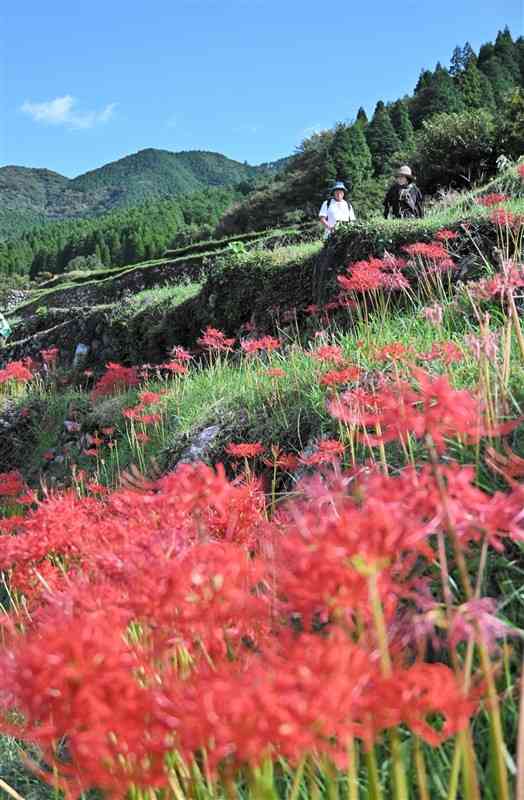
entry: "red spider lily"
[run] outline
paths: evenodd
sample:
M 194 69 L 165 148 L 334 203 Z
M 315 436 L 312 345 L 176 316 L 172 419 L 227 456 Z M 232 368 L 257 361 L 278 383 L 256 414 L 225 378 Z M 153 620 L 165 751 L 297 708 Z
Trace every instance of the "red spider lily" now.
M 491 447 L 486 448 L 486 462 L 490 467 L 504 476 L 509 483 L 514 478 L 524 477 L 524 459 L 519 456 L 511 450 L 505 442 L 504 445 L 505 455 L 503 455 Z
M 444 242 L 459 238 L 459 233 L 448 229 L 442 229 L 436 233 L 435 238 L 436 240 Z
M 377 361 L 387 361 L 410 360 L 413 358 L 414 352 L 412 347 L 403 345 L 401 342 L 394 342 L 376 350 L 375 349 L 374 356 Z
M 486 207 L 491 207 L 499 205 L 510 200 L 508 196 L 501 193 L 491 193 L 478 198 L 477 196 L 476 201 L 477 203 Z
M 401 290 L 410 288 L 409 282 L 399 270 L 394 270 L 390 272 L 383 275 L 383 288 L 390 290 Z
M 310 466 L 328 463 L 332 463 L 343 457 L 345 450 L 343 443 L 337 440 L 331 439 L 324 439 L 318 443 L 316 451 L 310 454 L 301 454 L 300 461 L 304 464 Z
M 495 599 L 485 597 L 471 600 L 458 607 L 453 616 L 450 628 L 450 643 L 455 647 L 460 641 L 467 641 L 472 637 L 476 637 L 479 628 L 484 641 L 492 652 L 496 647 L 496 640 L 510 636 L 518 635 L 517 629 L 495 617 L 497 605 Z
M 274 378 L 278 378 L 285 377 L 286 373 L 285 372 L 282 368 L 270 368 L 261 373 L 269 377 Z
M 476 336 L 473 334 L 469 334 L 464 337 L 465 344 L 478 361 L 483 354 L 490 362 L 496 361 L 500 344 L 500 333 L 493 331 L 485 331 L 482 335 Z
M 295 454 L 283 452 L 279 445 L 271 445 L 270 450 L 271 454 L 271 458 L 263 458 L 263 463 L 268 466 L 273 468 L 277 468 L 288 471 L 292 471 L 298 466 L 299 460 Z
M 0 498 L 20 498 L 21 495 L 25 495 L 28 491 L 25 481 L 20 472 L 16 470 L 12 470 L 12 471 L 0 473 Z M 18 502 L 22 502 L 19 499 Z
M 321 377 L 320 382 L 321 386 L 332 386 L 344 384 L 358 380 L 360 373 L 359 367 L 354 366 L 349 366 L 341 370 L 334 370 L 327 372 Z
M 445 341 L 433 343 L 431 350 L 425 353 L 419 354 L 418 358 L 423 361 L 441 360 L 444 364 L 448 366 L 453 363 L 458 363 L 464 360 L 464 353 L 454 342 Z
M 144 432 L 137 432 L 135 435 L 136 438 L 140 443 L 145 444 L 149 442 L 150 441 L 150 437 Z
M 40 354 L 44 363 L 48 366 L 53 366 L 57 362 L 59 351 L 57 347 L 53 347 L 46 350 L 41 350 Z
M 4 369 L 0 369 L 0 384 L 12 381 L 16 383 L 26 383 L 32 379 L 33 375 L 29 369 L 24 365 L 22 361 L 15 361 L 8 363 Z
M 380 269 L 388 271 L 396 271 L 405 269 L 409 263 L 403 258 L 390 254 L 386 254 L 380 261 Z
M 480 400 L 467 391 L 453 389 L 445 376 L 434 377 L 420 369 L 413 368 L 413 374 L 418 383 L 418 388 L 403 380 L 383 386 L 375 395 L 362 398 L 355 397 L 355 393 L 345 393 L 341 398 L 328 402 L 328 410 L 333 416 L 347 422 L 360 424 L 364 427 L 371 426 L 381 431 L 380 435 L 362 434 L 364 440 L 372 444 L 389 442 L 412 434 L 417 438 L 430 437 L 439 453 L 445 451 L 445 438 L 460 436 L 471 444 L 489 433 L 493 435 L 506 431 L 507 427 L 518 423 L 505 423 L 489 431 L 486 425 Z
M 183 375 L 188 373 L 189 371 L 188 367 L 182 364 L 177 361 L 172 361 L 162 364 L 161 366 L 173 374 Z
M 324 345 L 307 354 L 317 361 L 322 362 L 331 362 L 335 364 L 340 364 L 344 363 L 345 359 L 340 346 L 332 345 Z
M 351 291 L 362 292 L 375 290 L 384 287 L 384 274 L 379 266 L 377 266 L 378 258 L 370 261 L 361 261 L 353 263 L 348 266 L 348 276 L 337 276 L 337 280 L 341 287 L 346 291 Z
M 143 391 L 139 393 L 139 398 L 141 406 L 154 405 L 160 403 L 165 395 L 165 392 Z
M 441 304 L 434 303 L 433 305 L 425 307 L 421 311 L 422 316 L 432 325 L 437 326 L 441 325 L 443 320 L 443 308 Z
M 449 254 L 440 241 L 439 241 L 429 243 L 419 242 L 413 244 L 407 245 L 402 248 L 411 257 L 417 257 L 426 258 L 431 261 L 445 260 L 449 259 Z
M 524 179 L 524 163 L 523 163 L 519 165 L 518 164 L 517 171 L 518 175 L 522 178 Z
M 95 447 L 98 447 L 103 444 L 104 440 L 95 433 L 95 435 L 87 435 L 87 440 L 89 445 L 91 445 Z
M 97 449 L 91 448 L 87 449 L 83 449 L 83 455 L 94 457 L 98 457 L 98 453 Z
M 254 458 L 262 454 L 265 450 L 264 446 L 259 442 L 253 443 L 242 443 L 236 444 L 232 443 L 228 444 L 224 451 L 235 458 Z
M 208 326 L 201 337 L 196 342 L 203 348 L 211 351 L 213 350 L 227 352 L 231 350 L 235 342 L 235 338 L 226 338 L 225 334 L 219 330 L 210 326 Z
M 105 436 L 109 436 L 109 437 L 113 435 L 115 431 L 115 428 L 113 427 L 104 427 L 106 428 L 102 428 L 101 431 Z
M 170 357 L 174 361 L 183 362 L 187 362 L 192 360 L 193 356 L 184 348 L 180 346 L 174 346 L 169 352 Z
M 145 425 L 149 425 L 156 424 L 160 423 L 162 419 L 162 415 L 159 413 L 151 413 L 149 414 L 142 414 L 137 417 L 138 421 Z
M 282 344 L 280 340 L 271 336 L 265 336 L 258 339 L 241 341 L 241 349 L 247 354 L 253 354 L 259 352 L 271 352 L 280 348 L 281 348 Z
M 505 260 L 502 265 L 502 271 L 496 274 L 493 278 L 483 279 L 475 283 L 468 284 L 468 288 L 474 298 L 481 300 L 485 300 L 505 293 L 519 287 L 524 286 L 524 265 L 516 263 L 510 260 Z
M 136 367 L 125 367 L 117 363 L 107 363 L 106 371 L 102 377 L 96 383 L 91 393 L 93 400 L 103 396 L 115 394 L 128 388 L 138 385 L 139 379 Z
M 515 214 L 513 212 L 503 209 L 494 209 L 490 215 L 490 219 L 493 224 L 497 226 L 503 227 L 520 228 L 524 223 L 524 216 Z

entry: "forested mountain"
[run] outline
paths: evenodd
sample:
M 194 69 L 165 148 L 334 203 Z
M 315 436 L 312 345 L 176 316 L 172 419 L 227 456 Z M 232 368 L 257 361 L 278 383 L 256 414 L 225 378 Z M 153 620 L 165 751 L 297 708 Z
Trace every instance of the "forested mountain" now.
M 354 121 L 340 123 L 303 141 L 295 155 L 270 184 L 254 192 L 225 215 L 219 227 L 219 233 L 240 233 L 256 227 L 270 227 L 316 214 L 320 203 L 335 179 L 343 180 L 352 187 L 352 200 L 359 216 L 364 217 L 380 210 L 383 192 L 395 167 L 406 162 L 414 168 L 423 189 L 431 194 L 441 187 L 468 188 L 494 174 L 499 156 L 515 159 L 524 154 L 524 37 L 514 40 L 507 27 L 498 33 L 495 41 L 483 44 L 477 55 L 469 43 L 455 48 L 448 68 L 438 63 L 434 70 L 422 69 L 413 93 L 389 103 L 378 100 L 371 120 L 361 107 Z
M 72 179 L 48 170 L 11 166 L 0 168 L 0 234 L 17 233 L 32 223 L 50 220 L 96 216 L 121 207 L 131 207 L 155 198 L 168 198 L 195 192 L 210 187 L 230 187 L 243 182 L 252 183 L 262 178 L 270 177 L 280 169 L 285 161 L 253 166 L 235 161 L 220 154 L 204 151 L 188 151 L 176 153 L 149 148 L 138 152 Z
M 122 208 L 95 218 L 47 222 L 0 244 L 0 275 L 26 275 L 33 277 L 42 272 L 60 273 L 72 269 L 87 269 L 103 266 L 118 266 L 158 257 L 174 242 L 184 242 L 198 236 L 209 235 L 225 210 L 241 197 L 240 191 L 227 188 L 209 188 L 187 196 L 182 195 L 176 199 L 153 199 L 131 208 Z

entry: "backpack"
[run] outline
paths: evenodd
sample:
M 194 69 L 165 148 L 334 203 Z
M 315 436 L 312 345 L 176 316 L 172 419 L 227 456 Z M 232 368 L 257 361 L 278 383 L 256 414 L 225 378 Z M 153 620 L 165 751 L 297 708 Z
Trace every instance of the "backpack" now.
M 399 193 L 399 210 L 401 218 L 410 217 L 418 217 L 418 209 L 420 198 L 420 193 L 414 184 L 410 184 L 407 186 L 402 188 Z

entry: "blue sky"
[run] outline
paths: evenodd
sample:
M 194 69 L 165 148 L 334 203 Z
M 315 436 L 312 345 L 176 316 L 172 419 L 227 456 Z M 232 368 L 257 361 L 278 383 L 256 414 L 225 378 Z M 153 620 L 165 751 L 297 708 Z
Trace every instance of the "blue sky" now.
M 148 146 L 170 150 L 209 149 L 253 164 L 287 155 L 311 132 L 353 117 L 361 104 L 371 113 L 378 99 L 391 100 L 413 90 L 421 67 L 433 67 L 438 59 L 447 64 L 454 46 L 469 40 L 476 50 L 507 23 L 515 36 L 523 34 L 523 0 L 399 0 L 358 2 L 349 0 L 153 0 L 137 4 L 121 0 L 50 0 L 46 2 L 9 2 L 0 22 L 0 93 L 2 112 L 0 127 L 0 164 L 46 167 L 71 177 Z

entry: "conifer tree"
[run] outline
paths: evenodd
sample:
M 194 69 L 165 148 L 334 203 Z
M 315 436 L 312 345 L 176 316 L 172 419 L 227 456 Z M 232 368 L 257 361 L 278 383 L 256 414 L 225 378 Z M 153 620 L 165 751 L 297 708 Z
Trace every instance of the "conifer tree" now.
M 460 92 L 449 72 L 438 64 L 430 83 L 416 93 L 411 105 L 411 115 L 414 128 L 419 128 L 424 120 L 437 113 L 458 113 L 464 110 L 465 106 Z
M 517 50 L 513 41 L 512 36 L 507 26 L 503 31 L 498 33 L 494 47 L 495 54 L 502 65 L 507 71 L 515 83 L 519 82 L 521 76 Z
M 472 60 L 460 77 L 459 83 L 466 108 L 470 110 L 483 107 L 485 103 L 485 90 L 482 81 L 482 74 L 476 65 Z
M 373 168 L 372 157 L 369 147 L 366 140 L 363 123 L 357 120 L 349 129 L 349 147 L 346 164 L 346 177 L 354 186 L 358 186 L 371 177 Z
M 365 109 L 361 106 L 358 111 L 357 114 L 356 119 L 357 121 L 362 123 L 364 126 L 368 124 L 368 118 Z
M 383 174 L 386 169 L 393 154 L 400 149 L 401 143 L 394 128 L 388 112 L 383 102 L 378 101 L 373 117 L 366 130 L 366 138 L 372 157 L 372 161 L 375 173 L 377 175 Z
M 411 121 L 406 103 L 402 100 L 397 100 L 391 107 L 389 111 L 390 117 L 394 128 L 401 143 L 404 147 L 412 145 L 414 138 L 414 130 Z
M 502 106 L 506 97 L 511 92 L 515 85 L 511 75 L 495 55 L 482 63 L 481 68 L 483 73 L 487 76 L 490 81 L 497 107 Z

